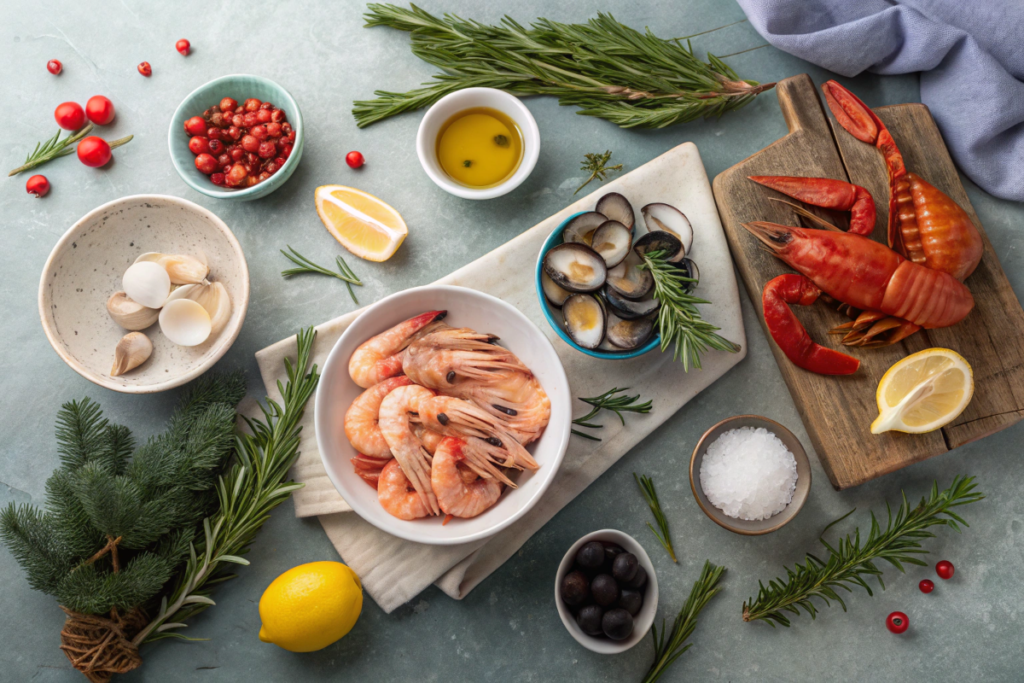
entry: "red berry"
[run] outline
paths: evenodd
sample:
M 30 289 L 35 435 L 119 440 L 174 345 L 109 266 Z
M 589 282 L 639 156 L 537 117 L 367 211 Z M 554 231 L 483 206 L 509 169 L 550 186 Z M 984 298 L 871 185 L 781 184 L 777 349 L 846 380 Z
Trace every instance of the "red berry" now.
M 233 161 L 231 157 L 228 153 L 224 152 L 218 155 L 217 159 L 218 163 L 221 167 L 226 166 L 230 166 Z
M 275 122 L 271 122 L 266 125 L 266 129 L 269 136 L 275 138 L 279 137 L 282 133 L 282 127 L 280 123 Z
M 365 162 L 363 155 L 357 151 L 352 151 L 346 155 L 345 159 L 348 166 L 354 169 L 362 167 Z
M 909 628 L 909 620 L 906 614 L 902 612 L 897 611 L 889 614 L 886 620 L 886 626 L 893 634 L 902 634 Z
M 137 68 L 140 74 L 146 77 L 151 76 L 152 72 L 151 66 L 148 62 L 144 61 L 139 64 Z
M 237 102 L 233 99 L 229 97 L 224 97 L 220 102 L 219 107 L 221 112 L 228 113 L 232 112 L 237 106 Z
M 271 110 L 275 109 L 274 105 L 271 103 L 266 101 L 261 104 L 260 109 L 263 110 Z
M 57 106 L 54 113 L 56 121 L 61 128 L 72 131 L 80 129 L 86 123 L 86 114 L 80 105 L 74 102 L 65 102 Z
M 271 121 L 284 124 L 286 116 L 282 109 L 274 109 L 271 114 Z
M 264 171 L 272 175 L 279 170 L 279 165 L 274 162 L 276 161 L 271 161 L 264 165 Z
M 271 142 L 265 142 L 260 143 L 258 150 L 259 158 L 269 159 L 275 156 L 277 152 L 275 145 Z
M 62 63 L 58 60 L 54 59 L 47 62 L 47 69 L 51 74 L 55 75 L 59 75 L 62 71 Z
M 205 134 L 207 130 L 207 126 L 205 120 L 200 116 L 194 116 L 184 121 L 184 130 L 191 136 L 201 136 Z
M 226 184 L 232 187 L 236 187 L 242 184 L 247 178 L 248 174 L 245 168 L 242 164 L 234 164 L 226 175 Z
M 223 143 L 218 139 L 213 139 L 209 141 L 208 146 L 209 151 L 211 154 L 218 155 L 223 151 L 224 147 Z
M 90 98 L 87 102 L 85 109 L 86 115 L 91 122 L 97 125 L 108 125 L 114 118 L 115 112 L 113 103 L 108 98 L 98 95 Z
M 289 158 L 292 151 L 293 147 L 292 145 L 284 144 L 281 150 L 281 156 L 285 158 L 285 159 Z
M 245 153 L 240 147 L 236 147 L 233 149 L 231 149 L 229 153 L 233 161 L 240 161 L 243 157 Z
M 262 108 L 256 112 L 256 118 L 257 122 L 263 124 L 271 122 L 272 118 L 272 112 L 267 109 Z
M 226 182 L 225 178 L 225 174 L 221 172 L 216 172 L 218 173 L 213 173 L 210 177 L 211 182 L 215 185 L 219 186 L 223 186 Z
M 250 135 L 261 141 L 265 140 L 268 136 L 268 133 L 266 127 L 261 125 L 253 126 L 249 132 Z
M 184 56 L 188 56 L 190 52 L 190 42 L 186 39 L 180 39 L 175 43 L 175 48 L 178 52 Z
M 207 175 L 214 173 L 218 168 L 218 162 L 213 156 L 207 153 L 200 153 L 195 160 L 195 167 L 201 172 Z
M 240 128 L 236 126 L 232 125 L 227 130 L 228 137 L 236 141 L 242 136 L 242 132 Z
M 244 107 L 246 112 L 254 112 L 258 110 L 262 104 L 260 100 L 254 98 L 250 98 L 245 100 Z
M 934 589 L 934 584 L 931 580 L 925 579 L 919 582 L 919 588 L 921 592 L 926 594 L 931 593 Z
M 282 167 L 285 163 L 286 159 L 282 157 L 278 157 L 274 159 L 274 163 L 276 164 L 278 168 Z
M 248 112 L 242 116 L 244 128 L 251 128 L 258 123 L 257 119 L 257 115 L 253 112 Z
M 252 135 L 245 135 L 241 140 L 241 146 L 245 151 L 254 153 L 258 151 L 260 145 L 260 141 Z
M 50 185 L 46 177 L 42 175 L 34 175 L 27 180 L 26 187 L 26 191 L 38 197 L 42 197 L 47 194 L 50 188 Z
M 955 568 L 951 562 L 943 560 L 937 563 L 935 568 L 938 576 L 945 580 L 951 579 L 954 574 Z
M 201 136 L 193 136 L 189 142 L 189 149 L 194 155 L 198 155 L 210 152 L 209 140 L 205 137 Z
M 224 135 L 224 131 L 219 128 L 211 126 L 206 132 L 206 137 L 211 140 L 222 140 Z
M 100 167 L 109 162 L 112 157 L 111 149 L 108 143 L 104 140 L 96 136 L 88 136 L 79 142 L 77 148 L 77 155 L 81 162 L 87 166 L 94 167 Z

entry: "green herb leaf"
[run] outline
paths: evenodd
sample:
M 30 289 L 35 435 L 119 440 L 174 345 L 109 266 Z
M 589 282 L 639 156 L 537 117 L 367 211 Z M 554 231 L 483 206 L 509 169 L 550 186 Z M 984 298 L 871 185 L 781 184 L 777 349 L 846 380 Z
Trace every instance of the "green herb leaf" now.
M 661 531 L 660 535 L 648 521 L 648 526 L 669 554 L 673 562 L 678 563 L 669 533 L 668 521 L 663 512 L 652 479 L 646 475 L 638 477 L 634 471 L 633 476 L 638 485 L 645 500 L 650 508 Z
M 340 255 L 336 257 L 336 262 L 339 272 L 335 272 L 314 263 L 294 250 L 287 244 L 288 252 L 281 250 L 283 255 L 298 266 L 281 272 L 282 276 L 286 278 L 296 275 L 305 274 L 320 274 L 336 278 L 345 282 L 353 302 L 359 305 L 351 285 L 362 286 L 363 284 Z
M 508 147 L 510 143 L 508 137 L 502 134 L 499 134 L 494 137 L 494 141 L 497 146 L 502 147 Z
M 586 181 L 575 190 L 574 196 L 591 182 L 595 179 L 603 181 L 607 178 L 607 174 L 613 171 L 621 171 L 623 165 L 619 164 L 612 166 L 607 165 L 612 155 L 610 150 L 602 154 L 586 153 L 580 169 L 585 172 L 590 172 L 590 175 Z
M 630 412 L 642 414 L 650 413 L 652 406 L 651 400 L 639 404 L 640 395 L 632 396 L 616 396 L 616 394 L 627 391 L 629 388 L 614 388 L 596 397 L 578 399 L 594 407 L 591 411 L 583 417 L 573 420 L 573 424 L 583 427 L 597 429 L 604 426 L 587 422 L 605 408 L 617 414 L 624 427 L 625 423 L 623 412 Z M 600 441 L 601 439 L 576 430 L 571 431 L 575 434 L 593 440 Z

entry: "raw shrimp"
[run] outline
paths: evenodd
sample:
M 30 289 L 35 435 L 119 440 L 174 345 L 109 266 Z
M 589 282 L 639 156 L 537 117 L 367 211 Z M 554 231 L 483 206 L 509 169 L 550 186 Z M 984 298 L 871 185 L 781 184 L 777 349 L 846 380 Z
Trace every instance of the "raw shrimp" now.
M 396 388 L 411 384 L 411 380 L 406 375 L 387 379 L 367 389 L 352 402 L 344 417 L 344 428 L 346 436 L 351 444 L 358 452 L 374 458 L 391 458 L 391 450 L 381 432 L 378 422 L 380 406 L 385 397 Z
M 411 318 L 382 333 L 371 338 L 360 345 L 352 355 L 349 362 L 349 373 L 354 382 L 360 387 L 369 388 L 384 380 L 402 373 L 402 351 L 419 336 L 430 333 L 444 325 L 440 322 L 447 315 L 447 311 L 430 311 Z
M 439 509 L 430 485 L 430 470 L 431 456 L 412 429 L 411 417 L 419 413 L 423 404 L 436 395 L 433 391 L 417 385 L 408 385 L 395 389 L 384 398 L 379 411 L 379 427 L 391 450 L 392 454 L 415 489 L 425 507 L 434 514 L 439 514 Z M 427 428 L 433 429 L 428 423 Z
M 431 469 L 431 482 L 441 510 L 446 514 L 462 518 L 475 517 L 494 505 L 500 496 L 503 489 L 502 483 L 492 479 L 480 478 L 474 473 L 466 470 L 462 463 L 465 458 L 463 451 L 466 442 L 459 438 L 448 436 L 440 442 L 434 456 Z
M 431 508 L 425 505 L 418 491 L 414 490 L 410 481 L 406 476 L 397 460 L 393 459 L 384 466 L 379 478 L 378 487 L 378 500 L 385 511 L 400 519 L 407 520 L 413 520 L 429 516 L 431 512 Z

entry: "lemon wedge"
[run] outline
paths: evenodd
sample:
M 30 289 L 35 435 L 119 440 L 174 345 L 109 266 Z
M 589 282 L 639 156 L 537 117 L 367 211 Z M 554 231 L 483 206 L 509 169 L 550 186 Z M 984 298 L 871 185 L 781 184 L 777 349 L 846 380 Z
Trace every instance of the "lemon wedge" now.
M 389 259 L 395 252 L 408 234 L 408 229 L 400 214 L 392 207 L 374 196 L 354 188 L 338 185 L 324 185 L 315 190 L 315 201 L 318 214 L 328 231 L 347 249 L 360 258 L 380 262 Z
M 871 424 L 871 432 L 876 435 L 889 430 L 909 433 L 927 433 L 943 427 L 962 413 L 972 399 L 974 387 L 972 368 L 962 356 L 952 350 L 943 348 L 929 348 L 902 359 L 889 368 L 879 383 L 876 394 L 879 416 Z

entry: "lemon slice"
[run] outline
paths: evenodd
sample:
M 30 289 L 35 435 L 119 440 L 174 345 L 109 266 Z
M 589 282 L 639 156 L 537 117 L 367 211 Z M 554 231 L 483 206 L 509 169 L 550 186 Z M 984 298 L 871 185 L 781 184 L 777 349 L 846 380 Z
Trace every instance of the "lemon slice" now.
M 964 358 L 952 350 L 943 348 L 930 348 L 908 356 L 889 368 L 879 383 L 876 394 L 879 415 L 871 425 L 871 432 L 876 435 L 889 430 L 911 433 L 925 433 L 933 431 L 949 423 L 962 413 L 972 399 L 974 387 L 972 368 Z
M 324 185 L 315 190 L 315 201 L 318 214 L 328 231 L 347 249 L 360 258 L 380 262 L 389 259 L 395 252 L 408 234 L 408 228 L 399 213 L 389 205 L 377 198 L 354 188 L 338 185 Z

